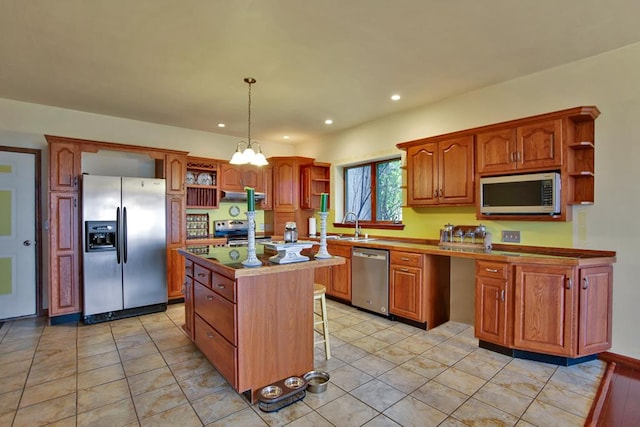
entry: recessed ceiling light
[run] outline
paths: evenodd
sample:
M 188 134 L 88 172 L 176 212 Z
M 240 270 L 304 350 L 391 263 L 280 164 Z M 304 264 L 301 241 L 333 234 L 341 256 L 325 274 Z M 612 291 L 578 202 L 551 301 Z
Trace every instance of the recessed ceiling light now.
M 224 128 L 226 125 L 223 123 L 218 123 L 217 127 L 218 126 L 220 128 Z
M 287 135 L 285 135 L 284 134 L 283 139 L 288 140 L 291 138 Z
M 395 94 L 391 96 L 391 100 L 396 101 L 400 100 L 401 96 L 397 94 Z
M 333 124 L 333 120 L 331 119 L 326 119 L 324 123 L 328 125 L 329 125 Z

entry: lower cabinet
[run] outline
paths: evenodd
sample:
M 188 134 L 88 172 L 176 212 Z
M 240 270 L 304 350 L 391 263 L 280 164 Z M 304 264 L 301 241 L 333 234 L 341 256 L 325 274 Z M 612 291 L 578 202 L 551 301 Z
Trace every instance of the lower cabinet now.
M 333 297 L 351 304 L 352 295 L 351 288 L 351 245 L 345 245 L 327 243 L 327 250 L 331 255 L 338 256 L 345 258 L 345 264 L 334 266 L 315 268 L 314 279 L 315 283 L 323 284 L 326 288 L 326 294 Z
M 504 346 L 510 345 L 508 330 L 509 323 L 507 319 L 509 312 L 508 307 L 511 300 L 510 269 L 508 264 L 484 261 L 476 261 L 476 272 L 475 321 L 476 337 Z
M 421 254 L 401 251 L 390 251 L 389 306 L 390 313 L 407 319 L 426 324 L 429 329 L 437 326 L 449 320 L 450 282 L 450 258 L 441 256 Z
M 586 356 L 607 350 L 611 347 L 612 295 L 612 265 L 580 267 L 497 263 L 478 260 L 476 264 L 476 317 L 475 334 L 479 339 L 513 349 L 571 358 Z

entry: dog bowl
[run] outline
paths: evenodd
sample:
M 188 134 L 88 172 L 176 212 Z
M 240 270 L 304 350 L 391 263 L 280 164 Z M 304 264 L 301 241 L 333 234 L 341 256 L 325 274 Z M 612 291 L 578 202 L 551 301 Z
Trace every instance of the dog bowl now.
M 264 387 L 260 392 L 262 396 L 266 399 L 274 399 L 281 395 L 283 390 L 279 387 L 274 385 L 269 385 L 271 386 Z
M 284 384 L 287 388 L 292 389 L 297 389 L 301 387 L 305 384 L 305 382 L 302 378 L 294 376 L 288 378 L 284 380 Z
M 319 371 L 311 371 L 307 373 L 302 377 L 307 381 L 307 391 L 314 393 L 320 393 L 325 391 L 327 387 L 330 376 L 327 372 Z

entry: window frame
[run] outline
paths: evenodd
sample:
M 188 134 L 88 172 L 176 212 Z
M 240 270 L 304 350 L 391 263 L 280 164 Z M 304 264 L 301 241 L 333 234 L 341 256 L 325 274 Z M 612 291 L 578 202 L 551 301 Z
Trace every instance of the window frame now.
M 374 160 L 358 163 L 346 166 L 342 168 L 343 190 L 343 216 L 346 212 L 347 200 L 347 171 L 352 168 L 357 168 L 365 166 L 369 166 L 371 169 L 371 207 L 372 217 L 375 218 L 377 210 L 377 184 L 378 186 L 377 168 L 378 164 L 396 161 L 402 162 L 402 158 L 399 156 L 384 159 Z M 390 221 L 366 220 L 359 220 L 358 224 L 360 228 L 379 229 L 391 229 L 400 230 L 404 229 L 404 224 L 402 220 L 398 222 Z M 344 223 L 340 221 L 333 224 L 336 228 L 355 228 L 355 221 Z M 402 184 L 398 190 L 402 191 Z

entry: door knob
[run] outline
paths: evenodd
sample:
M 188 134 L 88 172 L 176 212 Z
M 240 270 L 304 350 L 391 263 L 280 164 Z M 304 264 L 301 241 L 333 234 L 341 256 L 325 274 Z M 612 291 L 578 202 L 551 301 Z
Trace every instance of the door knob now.
M 24 242 L 23 240 L 23 245 L 26 246 L 31 246 L 32 242 L 31 240 L 25 240 Z

